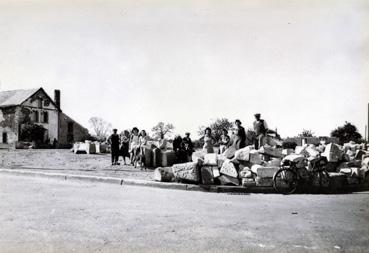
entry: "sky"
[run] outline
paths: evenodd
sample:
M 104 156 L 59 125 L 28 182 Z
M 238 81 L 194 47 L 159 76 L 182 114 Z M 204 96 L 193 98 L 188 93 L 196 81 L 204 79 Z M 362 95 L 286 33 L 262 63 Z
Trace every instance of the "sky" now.
M 174 123 L 176 133 L 182 134 L 187 131 L 196 136 L 199 126 L 205 126 L 217 118 L 240 119 L 246 128 L 252 126 L 254 112 L 259 112 L 273 130 L 277 128 L 282 137 L 294 136 L 308 128 L 319 136 L 329 135 L 332 130 L 348 121 L 356 125 L 363 136 L 367 122 L 369 97 L 369 4 L 368 0 L 346 1 L 254 1 L 186 0 L 131 1 L 31 0 L 26 1 L 0 0 L 0 90 L 23 89 L 42 87 L 52 96 L 54 89 L 60 89 L 62 110 L 85 127 L 89 127 L 88 119 L 94 116 L 101 117 L 120 130 L 134 127 L 149 130 L 160 121 Z

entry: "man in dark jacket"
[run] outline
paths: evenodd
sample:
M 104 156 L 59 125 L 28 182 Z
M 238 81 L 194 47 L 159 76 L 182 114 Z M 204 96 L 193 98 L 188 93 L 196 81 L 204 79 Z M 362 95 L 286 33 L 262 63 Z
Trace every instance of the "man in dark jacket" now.
M 266 120 L 261 119 L 261 114 L 259 113 L 257 113 L 254 115 L 256 120 L 254 121 L 253 126 L 256 135 L 255 144 L 255 149 L 259 149 L 260 147 L 264 146 L 265 142 L 266 135 L 268 131 L 268 127 L 266 122 L 264 121 Z
M 108 141 L 111 146 L 111 155 L 112 165 L 119 165 L 118 161 L 119 155 L 119 153 L 120 137 L 117 133 L 117 129 L 113 129 L 113 133 L 108 139 Z
M 190 137 L 190 133 L 186 131 L 185 136 L 182 141 L 184 145 L 184 148 L 186 152 L 187 156 L 187 160 L 188 162 L 192 161 L 193 145 L 192 141 Z

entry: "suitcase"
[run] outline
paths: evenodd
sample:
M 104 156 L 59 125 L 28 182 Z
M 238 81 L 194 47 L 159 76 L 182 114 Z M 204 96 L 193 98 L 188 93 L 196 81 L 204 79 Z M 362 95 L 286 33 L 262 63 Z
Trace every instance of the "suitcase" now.
M 166 150 L 168 151 L 161 151 L 161 167 L 169 167 L 173 165 L 176 161 L 176 156 L 175 152 L 171 150 Z
M 152 165 L 155 169 L 156 168 L 161 166 L 161 159 L 160 161 L 161 155 L 161 150 L 158 148 L 154 148 L 152 151 Z
M 273 178 L 271 177 L 259 178 L 261 177 L 257 177 L 255 178 L 256 186 L 260 186 L 265 187 L 273 186 Z
M 146 167 L 152 167 L 152 150 L 149 148 L 145 148 L 144 152 L 144 156 L 145 162 Z
M 255 181 L 253 178 L 242 178 L 242 186 L 245 187 L 252 187 L 256 186 L 256 182 Z

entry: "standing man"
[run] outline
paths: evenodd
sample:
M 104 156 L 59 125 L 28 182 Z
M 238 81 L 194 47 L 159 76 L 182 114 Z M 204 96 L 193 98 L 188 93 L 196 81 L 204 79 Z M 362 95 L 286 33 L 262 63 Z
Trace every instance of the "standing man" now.
M 266 124 L 265 120 L 261 119 L 261 114 L 259 113 L 257 113 L 254 115 L 256 120 L 254 121 L 253 126 L 256 135 L 255 144 L 255 149 L 259 149 L 261 147 L 265 144 L 265 139 L 268 129 L 267 122 Z
M 240 124 L 242 124 L 240 120 L 236 118 L 235 123 L 236 128 L 233 135 L 233 147 L 237 150 L 242 148 L 246 146 L 246 142 L 245 144 L 246 138 L 246 133 L 244 127 Z
M 119 153 L 120 137 L 117 133 L 117 129 L 113 129 L 113 134 L 108 138 L 108 142 L 111 146 L 111 157 L 112 165 L 119 165 L 118 161 L 119 157 Z
M 188 162 L 192 161 L 193 145 L 192 141 L 190 137 L 190 133 L 186 131 L 185 136 L 182 141 L 184 145 L 184 148 L 186 152 L 187 156 L 187 160 Z

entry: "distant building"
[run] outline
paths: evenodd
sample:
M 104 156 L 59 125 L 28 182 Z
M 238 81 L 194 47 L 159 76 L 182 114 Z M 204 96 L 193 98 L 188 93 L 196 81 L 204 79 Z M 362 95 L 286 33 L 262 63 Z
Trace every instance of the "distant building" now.
M 338 144 L 339 139 L 335 137 L 321 136 L 319 137 L 294 137 L 290 138 L 290 137 L 284 139 L 285 142 L 295 142 L 298 146 L 302 146 L 304 144 L 311 144 L 318 145 L 322 142 L 320 141 L 325 141 L 325 143 L 334 143 Z
M 81 141 L 89 136 L 88 130 L 62 112 L 60 105 L 60 91 L 55 89 L 54 100 L 45 92 L 43 88 L 37 89 L 4 91 L 0 92 L 0 147 L 15 146 L 22 141 L 22 131 L 26 124 L 36 124 L 41 126 L 45 129 L 43 139 L 39 142 L 52 144 L 56 140 L 59 146 L 67 146 L 76 141 Z

